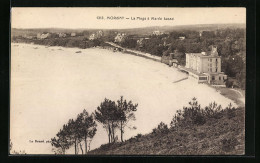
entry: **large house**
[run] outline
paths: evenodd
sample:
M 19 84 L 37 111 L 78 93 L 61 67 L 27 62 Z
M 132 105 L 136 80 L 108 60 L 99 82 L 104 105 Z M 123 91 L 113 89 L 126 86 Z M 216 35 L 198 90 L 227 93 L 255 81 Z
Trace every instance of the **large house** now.
M 213 46 L 212 47 L 211 51 L 207 52 L 195 53 L 186 53 L 186 64 L 185 68 L 188 72 L 189 73 L 189 77 L 194 79 L 201 83 L 207 82 L 207 83 L 215 85 L 225 85 L 225 80 L 227 79 L 227 75 L 224 74 L 224 72 L 221 72 L 221 56 L 219 56 L 217 51 L 217 47 Z

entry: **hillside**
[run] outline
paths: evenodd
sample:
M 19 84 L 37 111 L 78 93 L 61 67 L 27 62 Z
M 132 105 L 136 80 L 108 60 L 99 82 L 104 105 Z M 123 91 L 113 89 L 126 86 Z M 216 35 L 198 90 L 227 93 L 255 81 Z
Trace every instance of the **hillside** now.
M 113 154 L 136 155 L 150 155 L 148 154 L 157 155 L 240 155 L 244 154 L 245 143 L 244 140 L 244 108 L 239 108 L 232 111 L 224 110 L 222 118 L 211 118 L 207 119 L 206 123 L 202 125 L 194 125 L 187 123 L 178 127 L 178 128 L 163 129 L 158 126 L 158 128 L 154 129 L 152 133 L 145 135 L 138 134 L 138 135 L 124 142 L 103 145 L 99 148 L 89 152 L 90 155 L 108 155 Z
M 246 28 L 246 24 L 200 24 L 198 25 L 187 25 L 167 26 L 157 26 L 138 28 L 116 29 L 73 29 L 53 28 L 42 28 L 26 29 L 22 29 L 12 28 L 12 35 L 15 36 L 27 34 L 31 34 L 36 35 L 37 33 L 44 32 L 58 33 L 63 32 L 67 33 L 76 32 L 84 32 L 82 31 L 94 32 L 98 30 L 103 30 L 105 33 L 111 31 L 124 32 L 131 35 L 134 34 L 140 35 L 145 34 L 150 34 L 155 30 L 159 30 L 163 32 L 170 32 L 176 30 L 194 30 L 198 31 L 203 30 L 214 30 L 226 28 L 232 28 L 230 29 L 237 28 Z

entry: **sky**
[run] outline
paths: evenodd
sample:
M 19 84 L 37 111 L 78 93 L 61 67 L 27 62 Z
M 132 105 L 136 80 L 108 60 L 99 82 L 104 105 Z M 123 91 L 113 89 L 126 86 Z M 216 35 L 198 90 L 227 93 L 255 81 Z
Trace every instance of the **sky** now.
M 12 28 L 66 28 L 70 29 L 85 28 L 113 29 L 132 28 L 155 26 L 171 26 L 180 25 L 203 24 L 216 24 L 239 23 L 246 23 L 246 8 L 198 8 L 126 8 L 122 7 L 106 8 L 69 8 L 35 8 L 16 8 L 11 8 L 11 24 Z M 116 16 L 123 17 L 123 19 L 117 20 L 106 19 L 107 17 Z M 156 18 L 161 17 L 161 20 L 151 20 L 151 16 Z M 145 20 L 136 19 L 138 16 L 147 19 Z M 175 20 L 163 20 L 163 18 L 172 18 Z M 103 16 L 104 19 L 97 19 L 98 16 Z

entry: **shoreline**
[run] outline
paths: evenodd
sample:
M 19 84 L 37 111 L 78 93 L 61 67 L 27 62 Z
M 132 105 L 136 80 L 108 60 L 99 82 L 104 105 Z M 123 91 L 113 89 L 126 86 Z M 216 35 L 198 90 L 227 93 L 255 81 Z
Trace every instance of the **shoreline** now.
M 212 88 L 218 92 L 223 96 L 229 99 L 239 106 L 240 107 L 245 107 L 245 95 L 239 98 L 238 99 L 236 95 L 234 95 L 234 91 L 232 88 L 222 87 L 218 87 L 207 84 L 204 85 L 206 85 L 211 88 Z M 51 47 L 57 50 L 59 50 L 62 48 L 72 50 L 78 50 L 74 53 L 77 53 L 77 51 L 83 51 L 89 49 L 100 49 L 112 51 L 112 49 L 110 49 L 100 46 L 83 49 L 82 49 L 78 47 L 72 47 L 54 46 L 49 46 L 37 44 L 21 43 L 17 43 L 11 42 L 11 46 L 13 43 L 13 45 L 18 44 L 34 46 L 39 46 L 47 48 L 49 48 Z M 133 56 L 136 56 L 151 60 L 157 62 L 165 64 L 155 59 L 145 56 L 136 54 L 134 52 L 122 51 L 118 51 L 124 54 L 129 54 Z M 179 69 L 174 67 L 170 67 L 168 68 L 173 68 L 180 72 L 181 73 L 185 73 L 179 70 L 181 69 Z M 113 46 L 109 44 L 112 48 L 114 48 Z M 124 48 L 124 49 L 131 50 L 131 49 Z M 199 84 L 203 84 L 203 85 L 205 84 L 201 83 Z M 240 89 L 239 93 L 241 91 Z M 122 48 L 124 47 L 119 47 Z M 241 92 L 240 94 L 242 95 Z M 142 53 L 141 51 L 140 53 Z
M 120 52 L 114 53 L 106 49 L 98 48 L 87 49 L 56 47 L 48 47 L 40 45 L 22 44 L 18 44 L 18 48 L 16 44 L 12 44 L 12 74 L 11 84 L 12 90 L 11 96 L 12 100 L 11 106 L 12 110 L 11 114 L 15 120 L 12 123 L 11 128 L 16 126 L 24 130 L 13 130 L 12 135 L 30 133 L 37 133 L 35 139 L 48 139 L 53 136 L 68 119 L 74 117 L 85 108 L 91 113 L 96 108 L 105 97 L 116 101 L 121 94 L 126 98 L 138 103 L 140 108 L 136 114 L 136 120 L 131 125 L 137 126 L 137 130 L 126 130 L 125 140 L 140 133 L 145 134 L 150 133 L 152 129 L 162 121 L 169 124 L 177 110 L 186 106 L 193 97 L 196 97 L 201 106 L 208 106 L 208 104 L 215 101 L 225 107 L 231 102 L 235 106 L 234 102 L 205 84 L 198 84 L 190 80 L 185 80 L 175 83 L 172 82 L 185 78 L 185 74 L 164 64 L 163 64 L 131 55 L 124 55 Z M 97 148 L 101 145 L 106 143 L 106 138 L 102 137 L 106 132 L 99 126 L 97 134 L 93 142 L 92 149 Z M 30 148 L 36 147 L 32 144 L 28 145 L 23 138 L 12 138 L 14 144 L 29 146 L 26 150 L 30 154 Z M 50 152 L 48 146 L 39 148 L 39 153 L 46 152 Z M 35 121 L 29 126 L 25 124 L 29 121 Z M 52 122 L 58 122 L 54 125 L 47 125 Z M 81 49 L 82 53 L 75 53 Z M 48 114 L 52 111 L 53 115 Z M 47 115 L 48 120 L 44 119 Z M 23 102 L 29 99 L 31 99 L 27 102 Z M 58 115 L 59 121 L 56 120 Z

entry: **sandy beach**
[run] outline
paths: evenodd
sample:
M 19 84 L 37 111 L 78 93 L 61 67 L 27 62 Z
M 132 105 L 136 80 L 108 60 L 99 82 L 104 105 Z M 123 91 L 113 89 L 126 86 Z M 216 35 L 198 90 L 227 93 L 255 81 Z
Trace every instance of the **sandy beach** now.
M 27 154 L 53 154 L 50 143 L 45 142 L 50 140 L 70 118 L 74 118 L 85 109 L 90 113 L 94 111 L 105 98 L 116 100 L 122 96 L 126 99 L 139 104 L 136 114 L 136 121 L 132 122 L 130 126 L 137 126 L 136 130 L 127 129 L 123 138 L 127 139 L 139 133 L 145 134 L 150 132 L 162 121 L 169 125 L 172 118 L 176 111 L 184 106 L 188 106 L 188 102 L 195 96 L 203 107 L 214 101 L 225 107 L 231 102 L 234 107 L 236 104 L 222 95 L 214 89 L 204 84 L 198 84 L 190 79 L 174 82 L 187 77 L 187 74 L 180 72 L 176 69 L 155 61 L 133 55 L 96 48 L 86 49 L 55 47 L 49 47 L 37 45 L 21 44 L 11 44 L 11 73 L 10 132 L 14 150 L 25 150 Z M 102 144 L 107 143 L 108 139 L 105 131 L 99 123 L 98 125 L 97 132 L 91 144 L 91 149 L 97 148 Z M 30 143 L 30 140 L 44 140 L 45 143 Z M 67 153 L 73 153 L 72 149 Z

